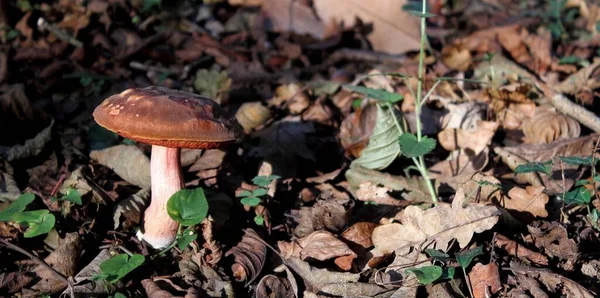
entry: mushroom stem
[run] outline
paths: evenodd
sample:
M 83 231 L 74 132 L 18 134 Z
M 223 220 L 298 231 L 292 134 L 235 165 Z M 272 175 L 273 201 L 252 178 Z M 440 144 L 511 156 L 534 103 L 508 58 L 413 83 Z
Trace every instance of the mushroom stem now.
M 172 219 L 168 215 L 166 206 L 169 199 L 172 195 L 184 187 L 184 182 L 180 164 L 180 148 L 171 148 L 153 145 L 151 156 L 151 204 L 146 210 L 144 216 L 144 232 L 143 239 L 150 244 L 153 248 L 158 249 L 166 247 L 174 241 L 176 237 L 178 227 L 178 223 Z

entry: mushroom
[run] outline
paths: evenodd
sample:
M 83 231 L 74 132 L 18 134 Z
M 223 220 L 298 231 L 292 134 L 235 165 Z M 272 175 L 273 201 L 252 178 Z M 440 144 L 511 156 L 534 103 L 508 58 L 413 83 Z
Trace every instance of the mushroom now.
M 166 209 L 167 202 L 172 195 L 185 187 L 180 164 L 180 148 L 203 149 L 221 148 L 235 142 L 244 132 L 236 119 L 228 114 L 214 101 L 195 94 L 154 86 L 145 88 L 132 88 L 111 96 L 96 108 L 93 113 L 96 122 L 103 127 L 127 138 L 152 145 L 151 156 L 151 203 L 145 212 L 142 238 L 154 248 L 164 248 L 175 240 L 178 227 L 178 223 L 170 218 Z

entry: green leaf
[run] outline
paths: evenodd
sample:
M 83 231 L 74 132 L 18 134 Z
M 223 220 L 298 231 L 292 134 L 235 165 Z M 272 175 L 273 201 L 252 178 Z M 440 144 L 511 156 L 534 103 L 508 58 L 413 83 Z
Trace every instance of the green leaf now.
M 444 268 L 442 276 L 441 275 L 440 279 L 452 279 L 454 277 L 455 271 L 455 267 L 446 267 L 448 268 Z
M 447 254 L 441 251 L 433 249 L 425 249 L 424 252 L 430 256 L 430 257 L 438 259 L 445 259 L 450 258 L 450 255 Z
M 410 133 L 405 133 L 400 136 L 398 140 L 401 152 L 405 156 L 409 158 L 417 157 L 422 156 L 429 153 L 435 148 L 436 144 L 436 140 L 426 137 L 427 136 L 422 137 L 421 141 L 417 141 L 417 137 Z
M 30 238 L 50 232 L 53 228 L 55 224 L 55 215 L 48 213 L 43 215 L 36 221 L 32 222 L 28 222 L 28 229 L 25 231 L 24 236 L 26 238 Z M 46 211 L 48 210 L 43 210 Z
M 254 222 L 259 226 L 263 226 L 264 224 L 264 217 L 261 215 L 256 215 L 254 218 Z
M 181 237 L 177 238 L 177 244 L 179 249 L 182 250 L 184 249 L 191 243 L 195 240 L 197 239 L 198 234 L 190 232 L 185 232 Z
M 78 205 L 82 205 L 82 200 L 81 195 L 78 190 L 72 187 L 69 187 L 67 190 L 67 194 L 61 198 L 61 200 L 65 200 L 73 203 Z
M 145 260 L 144 256 L 139 254 L 135 254 L 130 257 L 129 255 L 125 254 L 119 254 L 101 263 L 99 266 L 102 273 L 108 275 L 107 280 L 112 283 L 117 281 L 125 276 L 136 268 L 143 264 Z
M 248 197 L 253 195 L 251 191 L 245 190 L 243 190 L 243 191 L 239 193 L 239 194 L 235 196 L 238 197 Z
M 363 99 L 356 99 L 352 101 L 352 107 L 355 111 L 356 110 L 361 107 L 361 106 Z
M 387 167 L 397 158 L 400 153 L 400 147 L 398 141 L 401 132 L 396 128 L 393 109 L 389 108 L 384 110 L 380 105 L 377 105 L 377 113 L 376 122 L 371 136 L 368 145 L 363 149 L 360 157 L 352 162 L 353 165 L 359 165 L 368 169 L 373 169 L 380 170 Z
M 566 204 L 569 205 L 573 204 L 578 205 L 589 204 L 591 201 L 591 194 L 588 190 L 583 187 L 580 187 L 566 193 L 564 199 Z
M 575 185 L 574 186 L 576 187 L 590 184 L 593 183 L 587 180 L 584 179 L 576 181 Z
M 32 222 L 41 221 L 42 217 L 45 215 L 50 213 L 49 210 L 43 209 L 41 210 L 27 211 L 23 211 L 15 213 L 11 218 L 11 220 L 16 222 L 19 223 L 28 223 Z
M 532 162 L 522 165 L 517 166 L 517 167 L 514 172 L 516 174 L 528 173 L 535 172 L 541 172 L 550 175 L 552 170 L 552 162 L 550 159 L 549 161 L 541 162 Z
M 378 89 L 369 88 L 365 87 L 346 84 L 344 87 L 354 92 L 360 93 L 370 98 L 389 103 L 395 103 L 403 100 L 403 96 L 401 94 L 389 92 L 384 90 Z
M 123 294 L 119 292 L 117 292 L 114 294 L 115 295 L 111 297 L 116 298 L 126 298 L 128 297 Z
M 264 188 L 260 188 L 252 191 L 252 195 L 258 197 L 266 195 L 268 192 L 268 190 Z
M 150 10 L 155 7 L 159 7 L 161 4 L 161 0 L 143 0 L 143 6 L 141 9 L 142 12 L 147 12 Z
M 31 203 L 35 198 L 34 194 L 29 193 L 25 193 L 21 195 L 5 209 L 0 212 L 0 221 L 10 221 L 12 216 L 16 213 L 20 212 L 26 209 L 27 205 Z
M 463 269 L 466 269 L 470 264 L 475 257 L 484 254 L 483 247 L 476 247 L 476 248 L 465 251 L 464 252 L 456 253 L 455 256 L 458 263 Z
M 501 184 L 497 183 L 493 183 L 489 181 L 483 180 L 479 181 L 475 181 L 478 185 L 483 187 L 484 186 L 490 186 L 496 189 L 500 189 L 502 188 Z
M 559 63 L 560 65 L 565 64 L 576 64 L 581 61 L 583 60 L 583 59 L 576 56 L 567 56 L 559 59 Z
M 577 166 L 582 165 L 586 165 L 591 166 L 593 162 L 595 164 L 597 161 L 597 159 L 594 159 L 590 156 L 585 157 L 569 156 L 562 156 L 558 157 L 561 161 L 569 165 Z
M 243 198 L 239 201 L 244 205 L 251 206 L 253 207 L 258 205 L 261 203 L 261 199 L 257 197 L 247 197 Z
M 184 226 L 190 226 L 198 224 L 204 220 L 208 214 L 208 203 L 202 188 L 197 188 L 192 190 L 183 189 L 173 194 L 167 203 L 167 211 L 170 217 Z
M 443 271 L 442 267 L 435 265 L 430 266 L 422 266 L 424 267 L 406 269 L 405 272 L 415 274 L 419 282 L 424 285 L 427 285 L 432 283 L 439 279 L 443 275 Z
M 261 187 L 265 187 L 269 185 L 273 180 L 281 178 L 280 176 L 274 175 L 271 175 L 267 176 L 257 176 L 252 179 L 253 184 L 254 184 Z

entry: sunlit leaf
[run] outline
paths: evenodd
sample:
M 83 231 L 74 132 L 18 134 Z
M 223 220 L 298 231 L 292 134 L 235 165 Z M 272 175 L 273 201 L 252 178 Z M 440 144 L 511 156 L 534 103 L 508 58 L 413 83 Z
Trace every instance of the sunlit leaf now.
M 417 141 L 417 137 L 414 135 L 409 133 L 405 133 L 400 136 L 398 140 L 401 152 L 405 156 L 409 158 L 417 157 L 422 156 L 430 152 L 435 148 L 436 144 L 436 140 L 426 137 L 427 136 L 422 137 L 421 141 Z
M 109 282 L 115 282 L 122 278 L 135 269 L 144 263 L 145 259 L 143 255 L 137 254 L 130 256 L 126 254 L 119 254 L 103 262 L 99 265 L 101 272 L 106 275 Z
M 477 247 L 472 249 L 464 251 L 465 252 L 456 253 L 455 256 L 458 264 L 464 269 L 466 269 L 471 263 L 474 258 L 480 255 L 484 254 L 483 247 Z
M 191 190 L 183 189 L 173 194 L 167 203 L 167 211 L 170 217 L 184 226 L 190 226 L 198 224 L 204 220 L 208 214 L 208 210 L 209 206 L 202 188 L 198 188 Z
M 366 168 L 380 170 L 387 167 L 397 158 L 401 151 L 398 143 L 398 139 L 401 133 L 395 124 L 394 114 L 393 109 L 389 108 L 384 109 L 379 105 L 377 105 L 377 116 L 375 125 L 371 136 L 368 145 L 363 149 L 359 158 L 353 161 L 353 165 L 359 165 Z
M 0 212 L 0 221 L 10 221 L 12 216 L 16 213 L 20 212 L 26 209 L 27 205 L 31 203 L 35 198 L 34 194 L 29 193 L 25 193 L 21 195 L 5 209 Z
M 591 194 L 586 188 L 582 187 L 579 187 L 575 189 L 566 193 L 565 194 L 564 200 L 567 205 L 569 205 L 573 204 L 578 205 L 589 204 L 591 201 Z
M 186 232 L 181 237 L 177 238 L 177 244 L 179 249 L 182 250 L 184 249 L 191 243 L 195 240 L 197 239 L 198 234 L 194 233 Z
M 405 270 L 408 273 L 413 273 L 421 284 L 426 285 L 430 284 L 434 282 L 439 279 L 443 275 L 443 271 L 442 267 L 435 265 L 430 266 L 425 266 L 417 268 L 412 268 Z

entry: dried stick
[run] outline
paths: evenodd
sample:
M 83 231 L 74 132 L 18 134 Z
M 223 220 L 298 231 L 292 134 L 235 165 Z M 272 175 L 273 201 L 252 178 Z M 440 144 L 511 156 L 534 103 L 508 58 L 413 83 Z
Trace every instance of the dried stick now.
M 556 94 L 550 98 L 553 106 L 560 112 L 577 120 L 584 125 L 592 130 L 596 132 L 600 132 L 600 118 L 598 117 L 592 112 L 579 105 L 574 103 L 567 98 L 561 94 Z
M 70 285 L 69 280 L 61 273 L 57 271 L 46 263 L 46 262 L 40 259 L 34 255 L 14 244 L 2 238 L 0 238 L 0 243 L 8 248 L 21 253 L 25 255 L 31 259 L 35 261 L 40 265 L 51 271 L 57 278 L 67 285 Z

